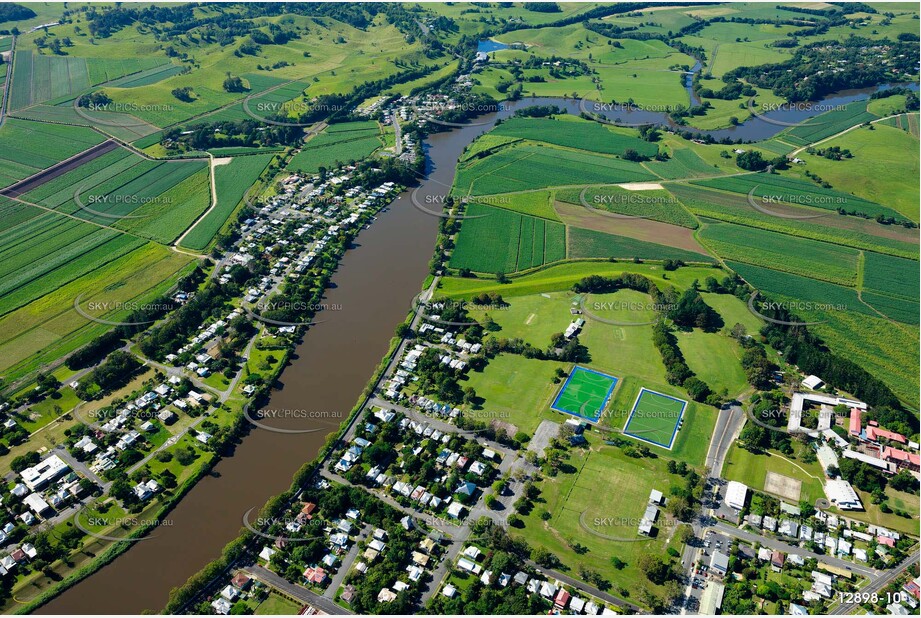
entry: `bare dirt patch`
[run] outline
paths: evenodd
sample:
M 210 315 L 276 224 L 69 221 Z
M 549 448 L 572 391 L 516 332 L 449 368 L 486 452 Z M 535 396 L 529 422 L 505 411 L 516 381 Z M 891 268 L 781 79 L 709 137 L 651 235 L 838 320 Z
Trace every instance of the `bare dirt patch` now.
M 764 485 L 764 491 L 787 499 L 796 503 L 800 498 L 802 481 L 767 470 Z
M 653 220 L 637 218 L 621 218 L 609 217 L 593 213 L 582 206 L 556 201 L 553 206 L 565 224 L 573 226 L 627 237 L 674 247 L 699 253 L 705 256 L 709 255 L 706 249 L 698 243 L 690 229 Z

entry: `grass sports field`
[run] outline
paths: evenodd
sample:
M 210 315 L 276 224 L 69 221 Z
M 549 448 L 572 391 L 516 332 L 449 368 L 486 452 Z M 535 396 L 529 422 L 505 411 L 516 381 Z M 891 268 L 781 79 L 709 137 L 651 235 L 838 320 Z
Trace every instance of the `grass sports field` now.
M 596 371 L 577 366 L 573 370 L 561 388 L 551 407 L 555 410 L 594 421 L 600 417 L 605 408 L 618 381 L 618 378 Z
M 660 393 L 642 388 L 635 402 L 629 418 L 624 428 L 624 433 L 635 438 L 667 449 L 671 449 L 688 402 Z

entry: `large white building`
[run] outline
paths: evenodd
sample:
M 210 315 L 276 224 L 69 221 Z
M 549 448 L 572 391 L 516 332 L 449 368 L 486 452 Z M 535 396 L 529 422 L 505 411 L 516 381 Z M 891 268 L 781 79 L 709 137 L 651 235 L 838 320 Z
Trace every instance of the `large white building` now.
M 42 488 L 50 482 L 65 474 L 69 469 L 66 463 L 56 455 L 51 455 L 34 466 L 22 470 L 21 475 L 23 482 L 30 490 L 35 491 Z
M 860 499 L 848 481 L 840 480 L 830 480 L 825 483 L 824 490 L 828 499 L 831 503 L 844 510 L 862 510 L 863 508 Z
M 730 507 L 737 510 L 742 510 L 745 504 L 748 490 L 747 486 L 736 481 L 730 481 L 727 487 L 725 497 L 725 503 Z

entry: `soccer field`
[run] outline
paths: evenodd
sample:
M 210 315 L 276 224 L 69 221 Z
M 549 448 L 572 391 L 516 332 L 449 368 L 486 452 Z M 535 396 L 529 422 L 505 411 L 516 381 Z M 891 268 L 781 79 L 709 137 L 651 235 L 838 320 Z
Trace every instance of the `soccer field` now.
M 642 388 L 638 395 L 624 429 L 625 434 L 635 438 L 670 450 L 674 442 L 687 402 L 661 393 Z
M 595 421 L 600 417 L 618 381 L 615 377 L 578 366 L 573 369 L 550 408 L 554 410 Z

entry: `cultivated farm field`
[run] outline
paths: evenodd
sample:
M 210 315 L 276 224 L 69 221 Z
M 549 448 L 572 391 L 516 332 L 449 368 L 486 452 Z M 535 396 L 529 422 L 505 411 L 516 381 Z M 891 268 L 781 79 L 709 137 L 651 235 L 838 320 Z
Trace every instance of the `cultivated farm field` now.
M 204 250 L 234 212 L 248 190 L 256 181 L 268 165 L 274 155 L 265 154 L 237 157 L 225 165 L 214 166 L 215 181 L 217 188 L 217 204 L 203 218 L 199 220 L 183 239 L 180 244 L 184 247 L 197 250 Z
M 0 154 L 0 186 L 7 186 L 60 162 L 104 141 L 103 137 L 90 129 L 60 125 L 42 124 L 8 117 L 0 129 L 0 140 L 4 144 Z M 36 149 L 36 144 L 42 144 L 42 148 Z
M 848 286 L 856 284 L 859 251 L 847 247 L 800 238 L 769 231 L 727 223 L 708 221 L 701 230 L 700 237 L 714 253 L 725 259 L 763 266 Z
M 651 157 L 657 153 L 658 149 L 656 145 L 629 134 L 629 130 L 619 129 L 612 129 L 603 124 L 582 119 L 512 118 L 502 123 L 492 131 L 494 135 L 535 141 L 592 152 L 622 156 L 627 149 L 631 149 L 644 156 Z
M 458 166 L 453 192 L 456 196 L 496 194 L 558 186 L 615 183 L 648 180 L 656 178 L 638 163 L 627 161 L 613 157 L 536 145 L 524 145 L 506 148 L 484 158 L 466 162 Z
M 505 272 L 510 273 L 565 259 L 565 229 L 562 224 L 482 204 L 470 203 L 465 213 L 471 217 L 464 221 L 450 263 L 451 268 L 468 268 L 476 272 L 489 273 Z

